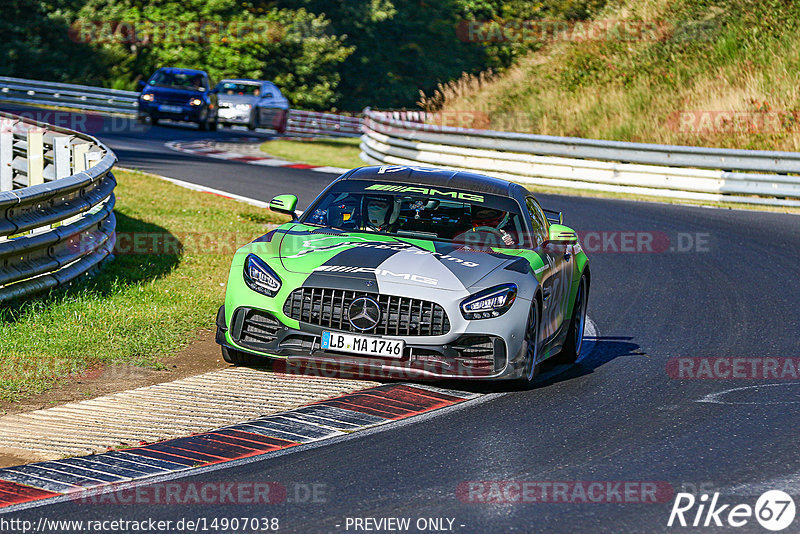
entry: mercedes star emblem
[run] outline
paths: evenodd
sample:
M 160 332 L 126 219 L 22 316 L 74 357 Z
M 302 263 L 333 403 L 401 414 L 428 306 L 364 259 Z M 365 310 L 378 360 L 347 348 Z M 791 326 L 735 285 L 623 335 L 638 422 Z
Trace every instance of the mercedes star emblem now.
M 368 297 L 361 297 L 353 300 L 348 309 L 348 316 L 350 324 L 356 329 L 362 331 L 370 330 L 377 326 L 380 322 L 380 306 L 376 301 Z

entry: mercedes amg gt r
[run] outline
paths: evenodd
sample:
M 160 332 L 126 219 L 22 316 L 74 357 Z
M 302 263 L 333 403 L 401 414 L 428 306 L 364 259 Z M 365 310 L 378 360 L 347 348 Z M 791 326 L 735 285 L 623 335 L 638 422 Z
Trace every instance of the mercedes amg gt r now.
M 277 358 L 304 365 L 311 363 L 408 378 L 507 379 L 530 384 L 544 360 L 556 356 L 569 363 L 581 353 L 590 281 L 589 265 L 575 232 L 562 224 L 561 213 L 543 210 L 529 191 L 520 185 L 474 173 L 401 166 L 353 168 L 330 184 L 299 217 L 296 212 L 297 197 L 283 194 L 270 201 L 271 210 L 290 215 L 293 219 L 238 250 L 232 261 L 225 301 L 218 314 L 216 339 L 227 362 L 239 365 L 256 363 L 259 358 Z

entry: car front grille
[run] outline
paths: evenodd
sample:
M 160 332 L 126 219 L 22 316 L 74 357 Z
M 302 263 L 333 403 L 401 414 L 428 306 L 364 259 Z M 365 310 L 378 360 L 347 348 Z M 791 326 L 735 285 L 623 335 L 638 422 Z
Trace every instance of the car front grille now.
M 353 300 L 360 297 L 369 297 L 376 301 L 381 309 L 380 323 L 371 330 L 364 333 L 382 335 L 409 336 L 437 336 L 447 334 L 450 330 L 449 318 L 443 307 L 433 302 L 403 297 L 348 290 L 304 287 L 294 290 L 286 300 L 283 310 L 286 316 L 301 322 L 326 328 L 356 332 L 362 332 L 349 324 L 348 309 Z
M 157 94 L 155 96 L 154 103 L 160 104 L 183 105 L 188 105 L 189 103 L 194 97 L 188 97 L 185 95 L 181 95 L 166 93 Z

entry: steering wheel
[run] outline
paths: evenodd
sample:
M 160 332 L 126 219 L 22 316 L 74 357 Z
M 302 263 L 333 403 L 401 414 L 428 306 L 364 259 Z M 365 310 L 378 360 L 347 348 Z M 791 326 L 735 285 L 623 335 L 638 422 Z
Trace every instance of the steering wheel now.
M 503 234 L 497 228 L 486 226 L 479 226 L 470 230 L 470 232 L 474 232 L 476 233 L 481 232 L 485 232 L 493 234 L 499 237 L 502 243 Z
M 497 240 L 496 246 L 503 246 L 504 242 L 504 236 L 497 228 L 486 226 L 478 226 L 468 231 L 463 235 L 467 236 L 472 235 L 476 235 L 480 233 L 487 233 L 496 236 Z M 489 243 L 480 243 L 480 239 L 477 244 L 486 245 Z

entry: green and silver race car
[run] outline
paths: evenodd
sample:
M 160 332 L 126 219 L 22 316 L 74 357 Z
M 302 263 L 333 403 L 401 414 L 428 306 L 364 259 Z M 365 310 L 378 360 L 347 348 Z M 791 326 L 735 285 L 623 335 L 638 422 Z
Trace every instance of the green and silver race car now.
M 225 302 L 217 316 L 217 341 L 227 362 L 240 365 L 256 363 L 259 358 L 276 358 L 300 365 L 312 364 L 369 375 L 411 378 L 510 379 L 530 384 L 544 360 L 557 355 L 565 361 L 574 361 L 581 353 L 590 280 L 588 261 L 573 230 L 562 225 L 561 213 L 544 211 L 529 191 L 520 185 L 472 173 L 402 166 L 383 166 L 352 169 L 331 183 L 300 217 L 296 216 L 296 196 L 283 194 L 270 201 L 271 210 L 291 215 L 294 219 L 237 250 L 232 263 Z

